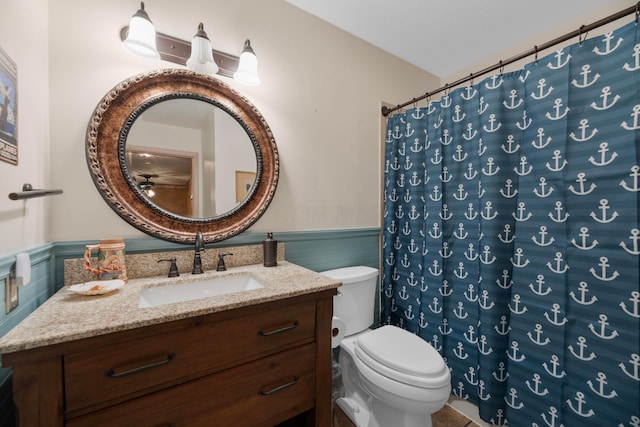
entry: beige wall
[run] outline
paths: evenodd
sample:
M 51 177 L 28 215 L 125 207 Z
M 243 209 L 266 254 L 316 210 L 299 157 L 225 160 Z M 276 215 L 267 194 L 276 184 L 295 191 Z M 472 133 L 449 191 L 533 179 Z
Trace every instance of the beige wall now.
M 50 181 L 49 165 L 48 78 L 48 59 L 46 42 L 48 25 L 47 12 L 48 4 L 47 0 L 21 0 L 20 2 L 12 1 L 3 1 L 0 7 L 2 18 L 0 29 L 0 46 L 18 66 L 18 75 L 17 102 L 19 114 L 17 131 L 19 164 L 15 166 L 5 162 L 0 162 L 0 256 L 28 248 L 38 246 L 48 241 L 47 227 L 50 216 L 45 213 L 50 206 L 50 199 L 35 199 L 28 201 L 13 201 L 8 198 L 8 193 L 21 191 L 23 183 L 30 183 L 35 188 L 47 187 Z
M 313 17 L 281 0 L 182 0 L 156 0 L 146 2 L 146 10 L 159 31 L 190 41 L 201 20 L 217 50 L 239 54 L 245 38 L 250 38 L 260 61 L 261 87 L 243 87 L 226 78 L 220 78 L 240 91 L 256 105 L 272 128 L 280 152 L 281 176 L 275 197 L 268 211 L 249 231 L 289 231 L 376 227 L 380 225 L 379 155 L 380 102 L 404 99 L 439 82 L 436 78 L 365 43 Z M 120 219 L 105 203 L 95 189 L 86 166 L 84 148 L 86 125 L 99 99 L 115 85 L 131 75 L 172 65 L 165 62 L 139 59 L 124 51 L 119 44 L 119 32 L 140 4 L 132 0 L 87 1 L 57 0 L 50 2 L 49 44 L 50 62 L 51 158 L 52 185 L 64 189 L 65 196 L 52 201 L 50 240 L 56 241 L 94 239 L 106 236 L 138 237 L 144 235 Z

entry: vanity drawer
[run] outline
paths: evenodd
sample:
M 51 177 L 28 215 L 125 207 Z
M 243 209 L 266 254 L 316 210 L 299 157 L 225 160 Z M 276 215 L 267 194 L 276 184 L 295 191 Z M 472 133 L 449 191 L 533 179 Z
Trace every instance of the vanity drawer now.
M 152 427 L 163 426 L 239 426 L 274 425 L 312 408 L 315 402 L 315 344 L 309 344 L 240 366 L 142 397 L 75 419 L 68 420 L 66 425 L 76 427 L 113 426 L 116 419 L 118 426 Z
M 235 366 L 301 344 L 313 342 L 315 333 L 315 302 L 311 301 L 273 310 L 267 310 L 250 315 L 218 321 L 208 321 L 207 316 L 189 327 L 164 334 L 150 336 L 140 340 L 131 340 L 89 351 L 72 354 L 64 358 L 66 417 L 74 417 L 79 414 L 100 408 L 194 379 L 198 377 Z

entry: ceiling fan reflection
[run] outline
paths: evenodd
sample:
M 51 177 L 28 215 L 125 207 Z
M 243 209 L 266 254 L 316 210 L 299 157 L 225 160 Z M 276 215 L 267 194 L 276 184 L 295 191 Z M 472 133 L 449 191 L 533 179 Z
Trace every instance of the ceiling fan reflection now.
M 145 180 L 139 183 L 140 188 L 150 197 L 154 197 L 155 196 L 155 192 L 152 187 L 156 186 L 154 182 L 150 181 L 150 178 L 156 178 L 159 176 L 156 174 L 142 174 L 141 177 L 145 178 Z

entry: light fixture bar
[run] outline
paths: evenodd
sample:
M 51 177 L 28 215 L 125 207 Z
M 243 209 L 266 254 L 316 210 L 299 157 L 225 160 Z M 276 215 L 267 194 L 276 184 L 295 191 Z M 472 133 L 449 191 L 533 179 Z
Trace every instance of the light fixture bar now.
M 191 43 L 162 33 L 156 32 L 156 45 L 161 59 L 177 64 L 185 66 L 186 60 L 190 57 L 191 49 Z M 214 59 L 219 68 L 218 74 L 223 76 L 232 78 L 238 67 L 239 61 L 239 57 L 212 49 Z M 125 40 L 128 32 L 128 26 L 121 28 L 120 35 L 121 40 Z

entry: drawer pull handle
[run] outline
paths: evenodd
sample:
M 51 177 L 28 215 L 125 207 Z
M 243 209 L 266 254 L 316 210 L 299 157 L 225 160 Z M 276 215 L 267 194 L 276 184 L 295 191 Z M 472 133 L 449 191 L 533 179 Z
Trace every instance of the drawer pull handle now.
M 259 393 L 260 395 L 267 396 L 293 386 L 298 383 L 299 377 L 295 375 L 294 380 L 290 382 L 277 387 L 271 390 L 267 391 L 260 390 Z
M 288 331 L 294 329 L 298 327 L 298 321 L 296 321 L 291 325 L 287 326 L 273 330 L 269 331 L 262 331 L 262 330 L 258 332 L 258 335 L 263 336 L 269 336 Z
M 119 372 L 114 371 L 114 369 L 111 369 L 106 372 L 105 375 L 112 378 L 118 378 L 138 373 L 143 371 L 161 366 L 166 364 L 170 362 L 175 357 L 175 353 L 171 353 L 163 360 L 134 368 L 125 371 Z

